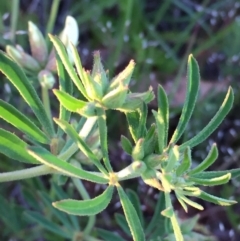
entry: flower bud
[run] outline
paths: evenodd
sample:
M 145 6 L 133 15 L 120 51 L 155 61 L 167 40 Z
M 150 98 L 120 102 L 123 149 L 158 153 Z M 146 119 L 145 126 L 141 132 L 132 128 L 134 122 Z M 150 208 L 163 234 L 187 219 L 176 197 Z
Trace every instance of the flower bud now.
M 161 164 L 161 162 L 167 160 L 168 156 L 166 153 L 164 153 L 160 155 L 155 154 L 147 155 L 149 156 L 145 157 L 143 161 L 144 161 L 149 168 L 155 168 Z
M 138 140 L 135 147 L 133 148 L 132 155 L 133 160 L 142 160 L 144 157 L 144 139 L 142 138 Z
M 47 59 L 48 54 L 46 42 L 42 34 L 36 25 L 29 21 L 28 24 L 29 39 L 30 43 L 31 51 L 32 55 L 40 64 L 44 65 Z
M 23 51 L 18 48 L 16 48 L 12 46 L 7 45 L 6 47 L 6 51 L 9 56 L 16 61 L 19 65 L 28 70 L 32 71 L 36 71 L 36 72 L 40 70 L 40 66 L 36 60 L 32 57 Z
M 43 71 L 40 71 L 38 75 L 38 79 L 40 83 L 41 86 L 48 89 L 52 89 L 55 83 L 55 79 L 53 75 L 50 71 L 46 70 L 41 70 Z
M 83 108 L 79 109 L 78 108 L 78 113 L 83 116 L 88 118 L 89 117 L 97 116 L 96 115 L 96 107 L 94 103 L 92 102 L 88 102 Z

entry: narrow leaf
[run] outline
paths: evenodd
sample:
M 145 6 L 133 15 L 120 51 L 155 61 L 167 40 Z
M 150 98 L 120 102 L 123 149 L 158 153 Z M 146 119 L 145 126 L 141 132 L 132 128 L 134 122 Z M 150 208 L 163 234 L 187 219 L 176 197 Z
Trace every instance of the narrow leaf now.
M 77 99 L 63 91 L 55 89 L 54 88 L 53 93 L 54 93 L 61 104 L 61 105 L 69 111 L 73 112 L 77 112 L 81 109 L 86 106 L 87 102 L 80 100 Z
M 26 148 L 27 148 L 27 144 L 15 135 L 14 134 L 0 128 L 0 152 L 7 156 L 8 157 L 18 161 L 30 164 L 40 164 L 37 160 L 27 153 Z
M 98 120 L 98 124 L 100 139 L 100 143 L 103 156 L 103 161 L 106 168 L 109 172 L 111 172 L 113 171 L 110 163 L 108 152 L 107 132 L 106 115 L 105 111 L 104 110 L 99 108 L 100 109 L 97 109 Z
M 167 165 L 165 169 L 165 172 L 171 172 L 175 166 L 177 161 L 179 161 L 179 158 L 180 154 L 178 148 L 179 147 L 175 145 L 170 151 Z
M 46 135 L 28 118 L 11 105 L 1 100 L 0 101 L 0 118 L 2 118 L 6 121 L 14 126 L 27 135 L 28 135 L 35 140 L 41 143 L 47 144 L 50 142 Z
M 130 112 L 126 113 L 126 116 L 130 132 L 133 139 L 135 143 L 137 142 L 138 138 L 138 133 L 139 121 L 139 117 L 140 119 L 138 111 L 134 111 L 136 112 Z
M 97 229 L 97 232 L 100 237 L 104 239 L 104 241 L 126 241 L 126 240 L 122 238 L 118 235 L 114 233 L 111 231 L 107 231 L 103 229 Z
M 205 170 L 214 163 L 218 156 L 218 150 L 216 146 L 216 144 L 213 144 L 210 151 L 208 155 L 204 160 L 204 161 L 200 163 L 197 167 L 191 170 L 188 174 L 188 175 L 192 175 L 194 174 L 203 172 Z
M 236 177 L 240 176 L 240 168 L 236 168 L 236 169 L 225 170 L 221 171 L 209 171 L 198 173 L 191 176 L 193 177 L 203 179 L 208 179 L 220 177 L 226 174 L 230 173 L 232 178 L 236 178 Z
M 120 199 L 124 212 L 125 216 L 129 226 L 132 236 L 134 241 L 143 241 L 145 240 L 145 236 L 139 219 L 135 209 L 134 208 L 128 197 L 124 191 L 121 186 L 117 186 L 117 188 Z
M 180 151 L 184 149 L 188 146 L 191 148 L 197 145 L 202 142 L 210 136 L 221 123 L 224 119 L 232 107 L 234 99 L 234 96 L 233 91 L 231 87 L 229 87 L 228 91 L 224 100 L 221 106 L 218 111 L 212 119 L 205 128 L 202 129 L 196 136 L 184 143 L 180 146 Z
M 64 45 L 63 44 L 58 37 L 50 35 L 49 36 L 50 40 L 52 41 L 55 48 L 63 64 L 72 80 L 76 86 L 83 95 L 84 97 L 88 99 L 88 97 L 86 93 L 86 91 L 83 86 L 74 69 L 71 63 L 70 63 L 68 55 Z
M 199 204 L 191 200 L 183 195 L 179 194 L 179 198 L 183 200 L 181 201 L 183 201 L 189 205 L 199 210 L 204 210 L 203 206 L 202 206 Z
M 186 172 L 191 166 L 191 149 L 188 147 L 187 147 L 184 152 L 183 157 L 182 163 L 180 165 L 177 169 L 176 172 L 177 176 L 180 176 Z
M 145 156 L 149 155 L 153 153 L 156 147 L 157 141 L 156 125 L 154 124 L 152 124 L 147 133 L 144 139 L 144 154 Z
M 157 98 L 158 104 L 158 112 L 160 120 L 162 120 L 163 130 L 162 134 L 163 138 L 163 143 L 164 148 L 167 144 L 168 138 L 169 119 L 169 105 L 167 95 L 162 86 L 160 85 L 158 85 L 158 94 Z
M 214 196 L 203 191 L 200 192 L 202 193 L 198 196 L 197 197 L 206 201 L 211 202 L 215 204 L 223 206 L 227 206 L 232 205 L 237 203 L 236 201 L 232 200 L 225 199 Z
M 121 135 L 121 145 L 123 149 L 127 154 L 131 155 L 133 147 L 132 144 L 128 138 L 123 135 Z
M 16 88 L 19 92 L 23 98 L 33 111 L 36 116 L 42 125 L 46 133 L 49 137 L 53 137 L 54 135 L 54 131 L 53 126 L 44 108 L 44 107 L 35 90 L 29 81 L 21 68 L 1 51 L 0 52 L 0 70 L 10 81 Z
M 176 191 L 175 192 L 177 199 L 183 208 L 185 212 L 188 212 L 188 208 L 184 201 L 182 199 L 180 194 Z
M 188 64 L 188 74 L 187 79 L 188 77 L 187 90 L 186 98 L 185 100 L 182 112 L 179 122 L 175 131 L 170 141 L 170 143 L 176 143 L 182 135 L 187 126 L 188 122 L 189 121 L 195 106 L 198 94 L 199 85 L 200 79 L 199 68 L 197 62 L 192 55 L 189 55 Z
M 228 173 L 224 175 L 219 177 L 208 179 L 202 179 L 189 176 L 188 180 L 193 182 L 199 185 L 210 186 L 221 185 L 226 183 L 231 179 L 231 175 L 232 174 Z
M 130 236 L 131 236 L 131 232 L 129 228 L 128 224 L 125 217 L 124 216 L 124 215 L 116 213 L 114 216 L 115 216 L 115 219 L 117 223 L 121 228 L 124 232 Z
M 138 138 L 142 138 L 145 137 L 147 129 L 146 131 L 146 125 L 147 117 L 148 109 L 146 104 L 144 102 L 141 107 L 139 112 L 140 116 L 139 120 L 138 133 Z
M 66 162 L 51 154 L 51 153 L 44 149 L 40 147 L 32 147 L 32 148 L 28 150 L 28 152 L 31 156 L 35 157 L 38 161 L 50 167 L 51 167 L 68 176 L 76 177 L 81 179 L 86 180 L 93 182 L 105 184 L 108 183 L 108 180 L 100 176 L 93 172 L 88 172 L 78 168 Z
M 71 80 L 65 68 L 62 63 L 60 58 L 58 54 L 57 53 L 56 58 L 57 68 L 59 80 L 59 90 L 63 91 L 71 95 L 73 94 L 73 85 Z M 67 111 L 65 107 L 60 103 L 60 106 L 59 119 L 67 121 L 69 121 L 71 114 L 71 112 Z M 63 133 L 61 129 L 59 127 L 58 129 L 58 136 L 61 136 Z
M 114 186 L 108 186 L 108 188 L 100 195 L 93 199 L 87 200 L 75 200 L 69 199 L 58 201 L 53 203 L 53 206 L 58 209 L 67 213 L 80 216 L 88 216 L 95 215 L 103 211 L 109 204 L 112 198 L 113 190 L 114 190 Z
M 108 176 L 108 174 L 105 169 L 100 162 L 100 161 L 97 157 L 91 150 L 86 143 L 82 139 L 70 124 L 69 125 L 67 121 L 61 120 L 54 119 L 54 120 L 64 131 L 65 132 L 71 137 L 78 146 L 85 156 L 89 158 L 93 163 L 93 164 L 97 166 L 100 171 L 107 176 Z

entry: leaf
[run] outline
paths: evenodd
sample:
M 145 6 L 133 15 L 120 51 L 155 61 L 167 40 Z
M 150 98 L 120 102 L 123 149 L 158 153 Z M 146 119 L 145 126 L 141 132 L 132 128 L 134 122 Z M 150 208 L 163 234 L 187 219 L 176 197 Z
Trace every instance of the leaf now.
M 98 108 L 97 111 L 98 120 L 98 124 L 100 140 L 101 149 L 103 156 L 103 161 L 105 166 L 108 171 L 109 172 L 113 172 L 112 167 L 110 163 L 108 152 L 107 132 L 106 115 L 105 110 Z
M 121 145 L 123 149 L 127 154 L 131 155 L 133 147 L 132 144 L 128 138 L 123 135 L 121 135 Z
M 162 86 L 160 85 L 158 85 L 158 95 L 157 99 L 158 103 L 158 112 L 159 118 L 162 122 L 162 129 L 163 131 L 161 136 L 164 148 L 167 144 L 168 138 L 169 118 L 169 105 L 167 95 Z M 160 130 L 159 128 L 158 132 L 160 135 Z M 159 135 L 157 136 L 161 137 Z
M 120 198 L 120 201 L 122 205 L 124 213 L 130 229 L 132 236 L 134 241 L 143 241 L 145 240 L 145 236 L 139 219 L 136 211 L 133 206 L 128 197 L 124 191 L 121 186 L 117 186 L 118 193 Z
M 27 153 L 26 148 L 27 148 L 27 144 L 15 135 L 14 134 L 0 128 L 0 152 L 12 159 L 22 162 L 30 164 L 40 164 L 37 160 Z
M 59 90 L 67 93 L 70 95 L 74 94 L 73 93 L 73 85 L 67 72 L 62 63 L 60 58 L 58 54 L 57 53 L 56 58 L 57 68 L 59 80 Z M 66 110 L 62 104 L 60 102 L 60 106 L 59 119 L 67 121 L 69 121 L 71 114 L 70 112 Z M 59 127 L 58 129 L 58 136 L 61 136 L 63 133 L 61 129 Z
M 188 208 L 184 201 L 183 201 L 181 197 L 183 195 L 180 195 L 176 190 L 175 192 L 177 199 L 183 208 L 185 212 L 188 212 Z
M 146 103 L 143 103 L 140 109 L 139 114 L 140 115 L 139 122 L 138 130 L 137 134 L 138 138 L 142 138 L 145 137 L 147 129 L 146 131 L 146 125 L 148 110 Z
M 27 218 L 34 222 L 35 222 L 47 230 L 56 234 L 60 236 L 65 238 L 70 239 L 72 238 L 72 235 L 69 231 L 69 233 L 63 230 L 62 227 L 49 220 L 42 215 L 36 212 L 32 211 L 25 211 L 24 214 Z
M 0 117 L 20 130 L 24 133 L 28 135 L 35 140 L 41 143 L 48 144 L 49 140 L 43 132 L 32 122 L 24 115 L 11 105 L 1 100 L 0 101 Z
M 116 234 L 112 232 L 97 228 L 99 229 L 97 229 L 97 233 L 102 239 L 103 237 L 104 241 L 127 241 Z
M 193 182 L 199 185 L 210 186 L 221 185 L 226 183 L 231 179 L 231 175 L 232 174 L 228 173 L 222 176 L 209 179 L 203 179 L 197 178 L 190 176 L 189 176 L 188 180 Z
M 208 125 L 201 130 L 198 134 L 191 139 L 179 146 L 180 150 L 180 151 L 184 149 L 188 146 L 191 148 L 197 145 L 202 142 L 210 136 L 221 123 L 224 119 L 232 107 L 234 99 L 234 96 L 233 91 L 231 87 L 229 87 L 228 91 L 224 100 L 221 106 L 218 111 L 208 124 Z
M 175 143 L 179 140 L 187 126 L 188 122 L 189 121 L 195 106 L 198 94 L 199 85 L 200 79 L 199 68 L 197 62 L 194 58 L 192 54 L 190 56 L 189 54 L 188 65 L 188 75 L 187 92 L 186 97 L 178 125 L 170 141 L 170 143 Z
M 188 147 L 187 147 L 184 152 L 183 157 L 182 163 L 180 165 L 177 169 L 176 171 L 176 175 L 179 176 L 183 175 L 191 166 L 192 161 L 191 160 L 191 149 Z
M 236 177 L 240 176 L 240 168 L 236 168 L 236 169 L 225 170 L 221 171 L 209 171 L 198 173 L 191 176 L 195 178 L 207 179 L 221 177 L 223 175 L 230 173 L 232 178 L 236 178 Z
M 203 172 L 205 170 L 214 163 L 218 156 L 218 150 L 215 143 L 214 143 L 211 148 L 211 150 L 210 150 L 208 155 L 204 160 L 204 161 L 200 163 L 197 167 L 193 169 L 189 172 L 188 171 L 188 175 L 190 175 L 190 176 L 194 174 Z
M 206 201 L 214 203 L 218 205 L 225 206 L 227 206 L 232 205 L 237 203 L 237 202 L 233 200 L 229 200 L 217 197 L 207 193 L 203 191 L 200 192 L 202 193 L 198 196 L 197 197 Z
M 74 83 L 78 89 L 83 95 L 84 97 L 88 99 L 88 97 L 86 93 L 86 91 L 83 86 L 74 69 L 71 63 L 70 63 L 68 55 L 66 51 L 65 47 L 59 38 L 55 36 L 53 36 L 49 34 L 49 37 L 52 42 L 65 68 Z
M 108 174 L 104 167 L 102 165 L 100 161 L 97 157 L 91 150 L 88 146 L 69 123 L 63 120 L 59 120 L 55 119 L 54 120 L 67 134 L 67 135 L 71 137 L 78 146 L 85 156 L 89 158 L 93 163 L 93 164 L 97 166 L 100 171 L 107 176 L 108 176 Z
M 69 111 L 73 112 L 77 112 L 81 109 L 87 105 L 87 102 L 79 100 L 75 98 L 63 91 L 54 89 L 53 92 L 54 93 L 61 104 L 61 105 Z
M 138 140 L 136 144 L 132 150 L 132 153 L 131 154 L 134 161 L 138 160 L 142 160 L 144 157 L 144 139 L 142 138 Z
M 167 165 L 165 168 L 165 172 L 167 172 L 167 173 L 172 171 L 173 170 L 175 166 L 177 161 L 179 161 L 180 154 L 178 148 L 179 147 L 175 145 L 170 151 L 168 160 Z
M 152 124 L 147 133 L 144 139 L 144 154 L 145 156 L 149 155 L 153 153 L 156 147 L 157 139 L 156 129 L 156 125 L 154 124 Z
M 49 137 L 53 137 L 54 135 L 54 131 L 53 126 L 44 108 L 44 107 L 35 90 L 29 81 L 21 68 L 1 51 L 0 52 L 0 70 L 10 81 L 16 88 L 19 92 L 20 94 L 33 111 L 36 116 L 42 125 L 46 133 Z
M 130 236 L 131 236 L 131 232 L 129 228 L 128 224 L 125 217 L 124 216 L 124 215 L 116 213 L 115 214 L 115 219 L 117 223 L 121 228 L 124 232 Z
M 31 147 L 31 148 L 27 150 L 30 155 L 34 157 L 40 162 L 59 171 L 59 172 L 68 176 L 76 177 L 81 179 L 86 180 L 93 182 L 105 184 L 108 183 L 108 180 L 98 175 L 93 172 L 88 172 L 78 168 L 64 161 L 53 155 L 48 151 L 40 147 Z
M 106 209 L 110 202 L 111 201 L 114 188 L 114 186 L 108 186 L 108 188 L 100 195 L 95 198 L 88 200 L 79 200 L 67 199 L 55 202 L 52 205 L 56 208 L 67 213 L 80 216 L 88 216 L 95 215 L 101 212 L 105 209 Z
M 127 189 L 127 194 L 135 209 L 137 213 L 141 223 L 142 227 L 144 226 L 144 222 L 143 213 L 141 209 L 141 204 L 138 196 L 137 193 L 130 189 Z
M 180 199 L 189 205 L 199 210 L 204 210 L 203 206 L 202 206 L 199 204 L 191 200 L 183 195 L 182 196 L 179 192 L 179 199 Z
M 134 112 L 130 112 L 126 113 L 126 116 L 130 132 L 133 139 L 135 143 L 137 142 L 138 138 L 138 133 L 139 119 L 140 117 L 138 112 L 136 111 Z

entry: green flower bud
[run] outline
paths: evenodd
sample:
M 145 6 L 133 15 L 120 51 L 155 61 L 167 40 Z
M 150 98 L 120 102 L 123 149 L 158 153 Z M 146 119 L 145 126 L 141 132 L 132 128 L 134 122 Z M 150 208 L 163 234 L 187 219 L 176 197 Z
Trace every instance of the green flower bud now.
M 147 104 L 147 103 L 151 102 L 154 98 L 155 97 L 154 94 L 152 87 L 150 86 L 149 90 L 145 92 L 141 93 L 130 93 L 128 96 L 128 98 L 135 99 L 140 99 Z
M 94 63 L 91 76 L 94 80 L 96 76 L 100 76 L 100 80 L 99 83 L 101 84 L 103 91 L 104 95 L 108 87 L 108 79 L 105 71 L 104 70 L 103 66 L 101 62 L 100 53 L 99 51 L 95 51 L 93 55 L 94 59 Z
M 160 155 L 154 154 L 148 155 L 148 156 L 143 159 L 143 160 L 149 168 L 155 168 L 161 164 L 161 162 L 166 161 L 168 157 L 169 156 L 165 153 Z
M 32 71 L 36 71 L 36 72 L 40 70 L 40 66 L 36 60 L 32 57 L 19 48 L 16 48 L 12 46 L 8 45 L 7 44 L 6 49 L 7 54 L 21 66 L 26 69 Z
M 135 147 L 133 148 L 132 155 L 133 160 L 142 160 L 144 157 L 144 146 L 143 148 L 144 143 L 144 139 L 142 138 L 138 140 Z
M 55 83 L 55 79 L 53 75 L 50 71 L 46 70 L 41 70 L 43 71 L 40 71 L 38 75 L 38 79 L 40 83 L 41 86 L 48 89 L 52 89 Z
M 134 61 L 132 60 L 131 60 L 127 67 L 112 80 L 109 87 L 108 92 L 111 90 L 115 89 L 115 88 L 120 85 L 118 84 L 129 85 L 131 78 L 135 65 Z
M 43 65 L 46 61 L 48 56 L 48 52 L 46 42 L 42 34 L 36 25 L 29 21 L 28 24 L 29 39 L 30 43 L 31 51 L 32 55 L 39 63 Z
M 128 91 L 128 87 L 121 84 L 117 87 L 118 88 L 112 90 L 105 95 L 102 100 L 102 104 L 108 108 L 110 109 L 114 109 L 121 108 L 125 101 L 127 96 Z
M 119 109 L 118 107 L 118 110 L 124 112 L 124 113 L 128 112 L 132 112 L 136 111 L 136 109 L 140 108 L 142 104 L 143 101 L 139 98 L 133 98 L 129 97 L 129 94 L 128 94 L 124 103 Z

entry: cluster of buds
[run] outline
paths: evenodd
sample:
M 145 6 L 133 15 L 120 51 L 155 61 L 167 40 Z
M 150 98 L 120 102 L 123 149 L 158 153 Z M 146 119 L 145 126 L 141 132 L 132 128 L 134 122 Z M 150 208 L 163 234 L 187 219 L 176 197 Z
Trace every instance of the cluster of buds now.
M 43 35 L 37 26 L 29 20 L 28 25 L 28 32 L 31 54 L 26 53 L 20 45 L 13 46 L 7 45 L 6 47 L 6 51 L 8 55 L 24 69 L 26 73 L 37 75 L 41 86 L 51 89 L 54 85 L 55 81 L 53 74 L 57 71 L 56 64 L 56 60 L 55 51 L 52 49 L 49 53 L 47 43 Z M 79 34 L 78 28 L 76 20 L 73 17 L 69 16 L 66 19 L 64 28 L 59 37 L 66 47 L 68 51 L 70 60 L 71 58 L 71 54 L 69 50 L 70 42 L 76 45 L 78 40 Z

